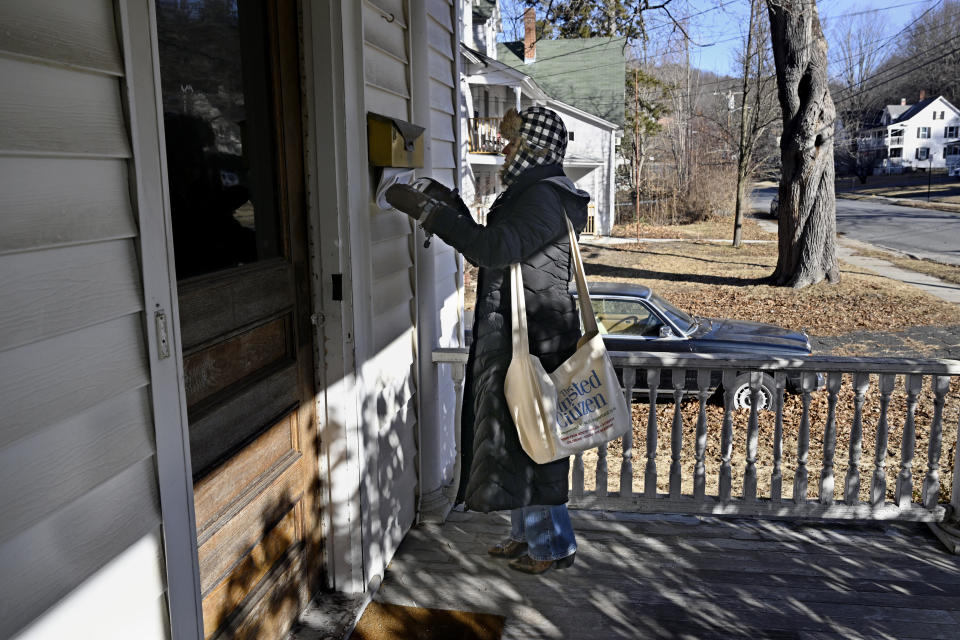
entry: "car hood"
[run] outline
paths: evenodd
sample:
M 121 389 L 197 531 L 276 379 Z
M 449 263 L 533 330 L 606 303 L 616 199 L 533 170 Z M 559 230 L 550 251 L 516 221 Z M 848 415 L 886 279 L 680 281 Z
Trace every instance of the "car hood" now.
M 778 350 L 782 349 L 786 352 L 795 352 L 810 353 L 810 346 L 808 338 L 804 333 L 786 329 L 770 324 L 749 321 L 701 318 L 700 325 L 690 338 L 747 347 L 754 346 L 764 349 Z

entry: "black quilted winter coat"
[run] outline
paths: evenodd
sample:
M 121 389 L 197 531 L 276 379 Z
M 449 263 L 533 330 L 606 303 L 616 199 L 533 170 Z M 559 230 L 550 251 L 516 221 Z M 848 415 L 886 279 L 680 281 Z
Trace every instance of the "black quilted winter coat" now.
M 486 512 L 534 505 L 555 505 L 567 502 L 569 459 L 537 465 L 523 451 L 504 396 L 504 380 L 512 355 L 509 265 L 521 261 L 525 292 L 531 354 L 539 356 L 547 372 L 553 371 L 575 351 L 580 332 L 578 311 L 567 287 L 572 275 L 569 242 L 564 210 L 578 233 L 585 227 L 588 196 L 565 177 L 560 164 L 530 168 L 496 199 L 489 213 L 487 227 L 478 225 L 468 216 L 448 208 L 432 216 L 426 227 L 479 267 L 473 335 L 468 364 L 462 415 L 462 463 L 461 498 L 470 510 Z M 543 179 L 561 176 L 563 186 Z

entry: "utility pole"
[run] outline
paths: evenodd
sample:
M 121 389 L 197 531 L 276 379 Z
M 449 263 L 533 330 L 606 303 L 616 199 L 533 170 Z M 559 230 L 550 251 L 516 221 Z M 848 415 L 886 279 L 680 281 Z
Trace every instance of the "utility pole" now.
M 634 158 L 635 192 L 635 207 L 636 235 L 639 243 L 640 238 L 640 222 L 639 199 L 640 179 L 639 156 L 639 94 L 638 69 L 635 69 L 635 121 Z

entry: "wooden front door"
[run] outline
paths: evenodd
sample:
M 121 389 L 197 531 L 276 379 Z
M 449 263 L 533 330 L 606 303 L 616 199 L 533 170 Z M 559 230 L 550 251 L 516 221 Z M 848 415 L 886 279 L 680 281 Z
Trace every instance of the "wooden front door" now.
M 295 0 L 156 0 L 168 177 L 178 284 L 185 385 L 187 396 L 205 636 L 268 638 L 281 637 L 319 583 L 318 479 L 313 367 L 302 154 L 297 11 Z

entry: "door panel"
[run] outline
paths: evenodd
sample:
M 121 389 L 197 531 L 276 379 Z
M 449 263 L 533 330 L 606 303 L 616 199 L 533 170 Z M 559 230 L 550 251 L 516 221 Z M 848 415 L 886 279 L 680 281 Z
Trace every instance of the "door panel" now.
M 189 3 L 156 0 L 170 190 L 194 487 L 205 636 L 281 638 L 320 581 L 316 561 L 322 541 L 316 529 L 319 486 L 316 452 L 312 343 L 302 162 L 297 11 L 295 0 L 198 0 Z

